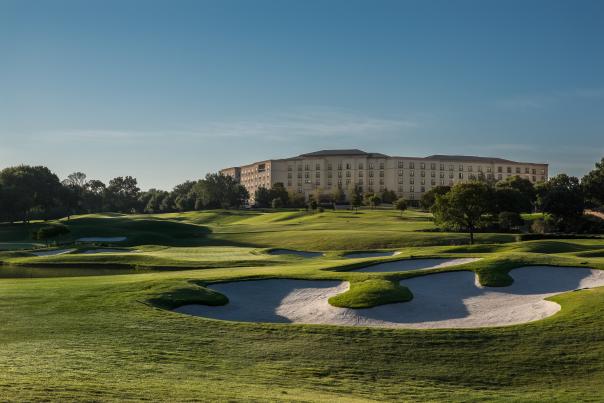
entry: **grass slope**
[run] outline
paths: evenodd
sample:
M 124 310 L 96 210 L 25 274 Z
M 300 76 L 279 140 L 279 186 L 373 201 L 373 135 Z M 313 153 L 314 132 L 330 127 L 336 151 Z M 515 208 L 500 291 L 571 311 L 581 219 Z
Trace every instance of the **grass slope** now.
M 552 298 L 564 307 L 558 315 L 525 325 L 471 330 L 407 330 L 225 322 L 177 314 L 166 309 L 188 303 L 225 304 L 228 299 L 206 287 L 213 282 L 270 278 L 337 279 L 351 282 L 351 290 L 335 297 L 334 303 L 358 308 L 410 298 L 403 280 L 427 272 L 367 273 L 347 271 L 357 265 L 414 257 L 483 257 L 481 261 L 437 270 L 474 270 L 482 284 L 496 286 L 510 284 L 509 270 L 522 265 L 543 264 L 604 268 L 604 240 L 565 240 L 509 242 L 506 234 L 482 234 L 484 245 L 456 245 L 465 235 L 423 232 L 432 226 L 427 215 L 409 211 L 401 221 L 397 212 L 377 210 L 358 213 L 343 212 L 309 215 L 303 212 L 211 212 L 128 217 L 111 215 L 76 217 L 69 221 L 73 236 L 123 235 L 126 228 L 137 252 L 100 255 L 71 254 L 34 259 L 25 252 L 0 252 L 1 270 L 29 270 L 16 264 L 40 263 L 37 271 L 74 270 L 83 274 L 106 267 L 106 275 L 115 264 L 169 266 L 172 270 L 114 275 L 62 278 L 0 278 L 0 365 L 0 396 L 7 401 L 54 400 L 236 400 L 365 401 L 369 400 L 450 401 L 558 401 L 603 400 L 604 353 L 604 288 L 569 293 Z M 386 244 L 401 251 L 398 256 L 372 259 L 343 259 L 342 250 L 382 249 Z M 325 256 L 312 259 L 267 255 L 262 248 L 270 247 L 327 251 Z M 0 229 L 2 242 L 23 241 L 24 227 L 10 226 Z M 44 261 L 53 267 L 45 270 Z

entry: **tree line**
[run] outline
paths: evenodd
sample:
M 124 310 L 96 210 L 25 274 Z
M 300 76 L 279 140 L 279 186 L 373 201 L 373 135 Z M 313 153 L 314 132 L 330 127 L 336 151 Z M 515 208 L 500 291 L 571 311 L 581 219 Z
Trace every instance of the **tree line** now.
M 239 208 L 246 204 L 250 196 L 245 188 L 231 177 L 214 173 L 208 174 L 202 179 L 181 183 L 169 191 L 153 189 L 142 192 L 133 176 L 116 176 L 106 184 L 99 180 L 89 179 L 83 172 L 75 172 L 62 181 L 46 167 L 21 165 L 2 169 L 0 173 L 0 222 L 13 222 L 68 217 L 74 214 L 105 212 L 140 213 L 160 213 L 222 208 Z M 458 184 L 452 187 L 439 186 L 424 194 L 419 202 L 424 209 L 432 211 L 437 222 L 443 226 L 474 231 L 496 223 L 503 229 L 521 226 L 520 213 L 540 211 L 548 214 L 540 223 L 545 231 L 586 231 L 586 224 L 582 218 L 584 208 L 601 208 L 604 204 L 604 158 L 582 179 L 562 174 L 534 186 L 530 181 L 514 176 L 498 182 L 478 181 Z M 358 186 L 346 190 L 338 189 L 328 196 L 317 190 L 307 201 L 302 194 L 287 191 L 283 184 L 276 183 L 270 189 L 260 188 L 255 192 L 255 206 L 264 208 L 307 207 L 314 209 L 322 205 L 348 202 L 354 208 L 364 205 L 374 207 L 382 203 L 391 203 L 402 212 L 408 203 L 397 198 L 396 192 L 386 189 L 378 194 L 362 192 Z
M 111 179 L 107 184 L 95 179 L 89 179 L 83 172 L 75 172 L 62 181 L 46 167 L 21 165 L 2 169 L 0 173 L 0 222 L 27 222 L 34 219 L 45 220 L 66 217 L 76 214 L 106 212 L 139 213 L 155 213 L 198 210 L 216 208 L 240 208 L 249 196 L 247 190 L 230 177 L 217 174 L 209 174 L 203 179 L 185 182 L 176 186 L 171 192 L 155 189 L 143 191 L 138 187 L 137 179 L 131 176 L 122 176 Z

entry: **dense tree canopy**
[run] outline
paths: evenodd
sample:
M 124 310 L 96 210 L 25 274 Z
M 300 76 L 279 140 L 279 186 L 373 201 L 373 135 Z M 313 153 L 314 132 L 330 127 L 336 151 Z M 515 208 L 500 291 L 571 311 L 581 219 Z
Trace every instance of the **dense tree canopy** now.
M 537 204 L 540 211 L 550 214 L 554 219 L 559 230 L 565 231 L 572 227 L 583 214 L 585 206 L 585 201 L 582 187 L 579 182 L 578 178 L 569 176 L 565 174 L 559 174 L 546 182 L 540 183 L 537 187 Z
M 604 157 L 601 161 L 595 164 L 595 168 L 582 178 L 581 184 L 587 199 L 589 203 L 598 206 L 604 206 Z

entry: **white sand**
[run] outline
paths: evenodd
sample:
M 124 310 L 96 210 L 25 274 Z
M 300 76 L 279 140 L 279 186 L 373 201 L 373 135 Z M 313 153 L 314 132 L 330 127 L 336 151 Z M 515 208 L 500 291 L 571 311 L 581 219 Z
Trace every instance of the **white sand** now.
M 66 254 L 70 253 L 75 251 L 75 249 L 57 249 L 55 250 L 40 251 L 34 252 L 30 252 L 34 255 L 39 256 L 50 256 Z
M 367 272 L 395 272 L 425 269 L 433 269 L 463 264 L 481 260 L 481 258 L 455 258 L 451 259 L 443 258 L 430 258 L 426 259 L 408 259 L 382 263 L 361 268 L 352 270 L 350 271 Z
M 604 271 L 581 268 L 567 268 L 544 266 L 516 268 L 511 273 L 515 283 L 509 287 L 481 287 L 476 285 L 474 273 L 465 271 L 441 273 L 408 279 L 403 282 L 415 294 L 412 301 L 356 310 L 331 306 L 327 301 L 329 297 L 342 293 L 348 289 L 348 283 L 332 281 L 280 280 L 259 280 L 217 284 L 210 287 L 230 297 L 230 303 L 219 308 L 202 305 L 189 305 L 178 308 L 177 312 L 217 319 L 253 322 L 271 322 L 412 328 L 469 328 L 518 324 L 534 321 L 553 315 L 561 309 L 559 305 L 544 298 L 576 289 L 604 286 Z
M 402 252 L 396 251 L 389 251 L 387 252 L 356 252 L 348 253 L 343 255 L 344 258 L 360 258 L 379 257 L 394 256 L 399 254 Z
M 126 237 L 83 237 L 85 238 L 81 238 L 77 239 L 77 241 L 82 242 L 120 242 L 124 241 L 128 238 Z
M 268 252 L 268 253 L 272 255 L 294 255 L 306 258 L 311 258 L 321 256 L 324 254 L 320 252 L 312 252 L 300 251 L 284 249 L 275 249 Z
M 133 252 L 130 250 L 120 249 L 104 248 L 102 249 L 96 249 L 86 250 L 79 253 L 84 254 L 89 254 L 108 253 L 129 253 Z

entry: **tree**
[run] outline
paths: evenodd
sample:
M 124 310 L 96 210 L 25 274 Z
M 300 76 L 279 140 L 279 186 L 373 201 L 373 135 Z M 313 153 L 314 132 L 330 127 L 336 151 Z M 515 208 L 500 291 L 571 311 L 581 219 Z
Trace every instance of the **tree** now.
M 355 211 L 358 211 L 358 208 L 362 205 L 363 199 L 362 189 L 358 186 L 353 186 L 355 187 L 349 188 L 347 197 L 352 207 Z
M 273 184 L 269 192 L 269 196 L 271 200 L 277 199 L 277 198 L 281 200 L 282 206 L 288 203 L 289 196 L 288 192 L 283 183 L 279 182 Z
M 397 200 L 397 196 L 395 192 L 386 188 L 382 191 L 381 196 L 381 202 L 384 203 L 389 204 L 393 203 Z
M 273 209 L 277 209 L 283 207 L 283 202 L 281 198 L 277 197 L 278 198 L 274 198 L 271 203 L 271 206 Z
M 254 198 L 255 200 L 255 205 L 256 207 L 265 208 L 270 206 L 271 200 L 271 195 L 270 190 L 264 187 L 259 187 L 255 192 Z
M 107 202 L 111 209 L 120 212 L 131 212 L 137 209 L 140 190 L 137 185 L 137 180 L 129 175 L 125 177 L 118 177 L 111 179 L 106 190 Z
M 536 199 L 536 193 L 533 183 L 529 180 L 516 175 L 516 176 L 509 177 L 502 181 L 497 182 L 495 186 L 496 192 L 502 192 L 500 202 L 499 211 L 515 211 L 519 213 L 526 212 L 533 212 Z M 503 205 L 504 202 L 508 204 L 507 206 Z
M 499 213 L 498 217 L 499 227 L 503 230 L 508 231 L 521 226 L 525 223 L 524 222 L 519 213 L 515 212 L 504 211 Z
M 479 182 L 471 182 L 469 183 L 459 183 L 453 186 L 449 192 L 443 195 L 437 195 L 435 203 L 432 209 L 437 224 L 463 230 L 469 233 L 470 237 L 470 244 L 474 244 L 474 233 L 480 226 L 483 221 L 485 215 L 492 211 L 492 192 L 490 188 L 487 184 Z
M 63 235 L 68 234 L 70 231 L 68 227 L 62 224 L 52 224 L 54 225 L 46 226 L 42 227 L 33 233 L 32 238 L 35 240 L 44 241 L 48 247 L 48 240 L 55 237 Z
M 403 214 L 403 213 L 407 208 L 407 204 L 405 199 L 403 198 L 398 198 L 400 199 L 396 200 L 394 204 L 396 209 L 400 211 L 401 213 L 401 218 Z
M 582 187 L 579 182 L 578 178 L 569 176 L 565 174 L 560 174 L 544 182 L 537 185 L 537 204 L 540 211 L 550 214 L 559 230 L 566 231 L 571 229 L 582 215 L 585 207 L 585 201 Z
M 433 206 L 436 200 L 436 195 L 443 195 L 447 193 L 452 188 L 448 186 L 436 186 L 427 192 L 423 194 L 420 200 L 420 204 L 423 209 L 429 211 Z
M 42 166 L 33 166 L 22 165 L 3 169 L 0 173 L 0 184 L 2 188 L 3 209 L 0 213 L 7 221 L 29 221 L 31 217 L 34 213 L 44 219 L 48 219 L 51 208 L 60 204 L 61 186 L 58 177 L 47 168 Z
M 334 202 L 334 203 L 339 204 L 344 203 L 346 199 L 346 196 L 344 192 L 341 188 L 337 188 L 333 191 L 332 198 Z
M 584 192 L 588 202 L 593 205 L 604 206 L 604 158 L 602 158 L 600 162 L 595 164 L 595 169 L 591 171 L 582 178 L 581 183 Z
M 375 207 L 380 205 L 381 201 L 380 197 L 374 194 L 372 195 L 370 195 L 367 199 L 368 202 L 371 207 L 371 208 L 375 208 Z

